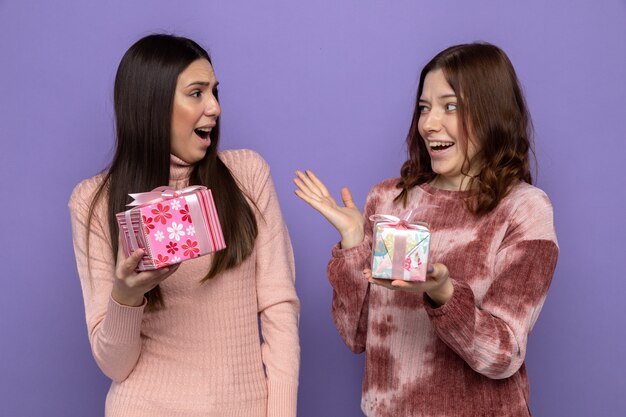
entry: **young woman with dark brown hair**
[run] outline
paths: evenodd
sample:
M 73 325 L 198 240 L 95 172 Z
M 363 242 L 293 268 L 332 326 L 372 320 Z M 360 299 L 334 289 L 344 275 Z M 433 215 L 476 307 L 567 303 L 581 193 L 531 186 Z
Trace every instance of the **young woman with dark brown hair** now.
M 93 355 L 102 371 L 113 380 L 106 401 L 106 416 L 146 417 L 201 416 L 295 416 L 299 365 L 298 317 L 300 304 L 295 292 L 293 256 L 289 237 L 281 215 L 268 166 L 258 154 L 250 150 L 218 151 L 220 108 L 217 93 L 217 81 L 208 53 L 191 39 L 167 35 L 150 35 L 139 40 L 124 55 L 116 76 L 114 94 L 117 136 L 116 152 L 109 170 L 77 185 L 69 202 L 77 264 L 83 291 L 88 329 Z M 145 192 L 166 184 L 177 189 L 189 185 L 204 185 L 212 190 L 227 249 L 155 271 L 135 272 L 144 252 L 139 249 L 126 258 L 120 248 L 115 214 L 127 209 L 130 193 Z M 262 343 L 259 336 L 258 318 L 261 324 Z
M 333 250 L 327 273 L 333 289 L 332 315 L 338 331 L 350 349 L 356 353 L 365 351 L 366 360 L 361 407 L 367 416 L 530 416 L 528 381 L 524 361 L 528 336 L 543 305 L 558 257 L 558 247 L 554 229 L 552 207 L 545 193 L 533 186 L 530 170 L 531 122 L 513 65 L 502 50 L 490 44 L 476 43 L 450 47 L 434 57 L 421 72 L 414 115 L 407 139 L 408 158 L 401 168 L 401 177 L 384 181 L 374 186 L 368 195 L 363 216 L 357 209 L 347 188 L 340 190 L 344 206 L 338 206 L 321 181 L 310 171 L 296 173 L 297 195 L 319 212 L 339 231 L 342 240 Z M 431 236 L 428 276 L 425 282 L 374 279 L 369 268 L 372 250 L 372 224 L 369 219 L 374 214 L 398 215 L 407 209 L 418 209 L 416 220 L 430 224 Z

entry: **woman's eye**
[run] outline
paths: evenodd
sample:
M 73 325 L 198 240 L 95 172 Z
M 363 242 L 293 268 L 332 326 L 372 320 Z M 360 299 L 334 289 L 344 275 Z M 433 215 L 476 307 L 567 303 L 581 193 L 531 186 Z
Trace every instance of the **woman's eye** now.
M 201 93 L 200 91 L 194 91 L 189 95 L 192 97 L 200 97 Z
M 424 105 L 420 105 L 419 104 L 418 109 L 420 113 L 424 113 L 428 111 L 428 107 Z
M 446 111 L 455 111 L 457 109 L 457 105 L 454 103 L 447 103 L 445 107 Z

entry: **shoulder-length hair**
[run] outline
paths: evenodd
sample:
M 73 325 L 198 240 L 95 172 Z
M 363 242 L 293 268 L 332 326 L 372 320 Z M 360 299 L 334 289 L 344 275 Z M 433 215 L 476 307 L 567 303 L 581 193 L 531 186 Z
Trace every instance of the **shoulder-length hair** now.
M 130 202 L 129 193 L 150 191 L 156 187 L 169 184 L 171 127 L 174 95 L 178 77 L 191 63 L 199 59 L 211 60 L 207 52 L 195 42 L 186 38 L 161 34 L 145 36 L 131 46 L 122 58 L 115 78 L 114 103 L 116 122 L 116 151 L 109 168 L 91 203 L 88 220 L 90 225 L 97 202 L 108 192 L 107 214 L 114 255 L 118 248 L 118 226 L 114 214 L 126 210 L 126 204 Z M 218 156 L 219 132 L 219 119 L 210 134 L 211 144 L 204 158 L 193 167 L 189 181 L 191 185 L 204 185 L 211 189 L 214 196 L 227 248 L 214 254 L 212 264 L 203 281 L 214 277 L 221 272 L 239 265 L 252 253 L 258 230 L 254 214 L 237 182 L 227 167 Z M 164 306 L 161 290 L 157 287 L 146 294 L 149 309 Z
M 523 94 L 513 66 L 507 56 L 499 47 L 486 43 L 474 43 L 452 46 L 437 54 L 423 69 L 420 76 L 414 113 L 407 138 L 408 158 L 401 168 L 401 179 L 396 186 L 402 190 L 396 199 L 406 205 L 408 192 L 412 187 L 432 180 L 436 175 L 432 168 L 429 154 L 424 141 L 417 128 L 420 115 L 419 104 L 426 75 L 433 70 L 441 69 L 447 81 L 457 95 L 458 105 L 460 139 L 464 141 L 465 160 L 462 172 L 467 175 L 470 163 L 467 153 L 469 136 L 478 144 L 479 152 L 474 161 L 479 161 L 479 173 L 469 179 L 469 188 L 473 191 L 468 203 L 468 210 L 478 215 L 487 213 L 494 209 L 516 183 L 522 181 L 532 184 L 528 155 L 532 152 L 532 125 Z

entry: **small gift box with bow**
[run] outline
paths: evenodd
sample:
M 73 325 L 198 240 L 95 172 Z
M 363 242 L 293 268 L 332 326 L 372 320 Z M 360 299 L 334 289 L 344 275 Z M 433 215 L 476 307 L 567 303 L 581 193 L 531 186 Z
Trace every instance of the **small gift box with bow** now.
M 373 249 L 371 269 L 373 278 L 392 279 L 399 279 L 407 281 L 425 281 L 427 268 L 430 238 L 430 231 L 426 225 L 417 223 L 410 223 L 407 219 L 411 218 L 411 211 L 402 219 L 394 216 L 377 214 L 370 217 L 370 220 L 375 222 L 373 228 Z
M 124 251 L 127 256 L 138 248 L 144 249 L 145 255 L 138 264 L 137 270 L 141 271 L 157 269 L 220 250 L 226 246 L 211 191 L 203 186 L 193 186 L 180 190 L 175 190 L 169 187 L 159 187 L 150 192 L 129 195 L 135 200 L 128 206 L 137 206 L 116 215 Z

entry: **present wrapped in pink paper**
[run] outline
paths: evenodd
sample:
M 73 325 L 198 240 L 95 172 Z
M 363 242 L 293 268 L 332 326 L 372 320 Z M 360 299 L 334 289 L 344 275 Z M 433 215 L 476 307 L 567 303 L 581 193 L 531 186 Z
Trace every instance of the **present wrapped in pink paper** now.
M 428 261 L 430 238 L 430 231 L 426 225 L 409 223 L 406 219 L 401 219 L 395 216 L 378 214 L 371 216 L 370 220 L 374 221 L 373 232 L 372 274 L 373 278 L 392 279 L 401 279 L 407 281 L 425 281 Z M 411 217 L 409 213 L 405 218 Z
M 129 195 L 136 200 L 128 206 L 137 206 L 116 215 L 124 251 L 127 256 L 138 248 L 144 249 L 146 253 L 139 263 L 137 270 L 143 271 L 157 269 L 220 250 L 226 246 L 211 191 L 203 186 L 193 186 L 180 190 L 175 190 L 169 187 L 159 187 L 150 192 Z

